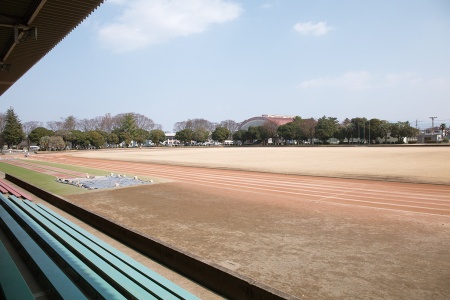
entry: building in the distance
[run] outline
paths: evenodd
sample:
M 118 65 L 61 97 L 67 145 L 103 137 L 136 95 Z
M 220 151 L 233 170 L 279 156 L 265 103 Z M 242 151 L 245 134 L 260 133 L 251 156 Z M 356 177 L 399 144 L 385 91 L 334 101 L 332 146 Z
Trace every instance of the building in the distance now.
M 272 115 L 263 115 L 259 117 L 254 117 L 246 120 L 241 123 L 240 130 L 247 130 L 251 126 L 256 127 L 265 125 L 268 122 L 273 122 L 278 126 L 279 126 L 292 122 L 295 117 L 294 116 Z
M 446 135 L 446 130 L 442 129 L 438 127 L 434 127 L 436 128 L 431 128 L 424 131 L 420 134 L 417 137 L 417 143 L 422 143 L 420 144 L 427 143 L 441 143 L 444 139 Z

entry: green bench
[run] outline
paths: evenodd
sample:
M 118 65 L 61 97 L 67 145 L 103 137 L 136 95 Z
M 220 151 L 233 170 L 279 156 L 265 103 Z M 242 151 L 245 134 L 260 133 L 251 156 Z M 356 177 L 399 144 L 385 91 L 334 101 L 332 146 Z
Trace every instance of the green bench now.
M 0 195 L 0 213 L 1 225 L 8 234 L 20 245 L 21 249 L 25 252 L 28 259 L 39 271 L 38 277 L 45 287 L 49 287 L 49 292 L 59 298 L 66 299 L 88 299 L 55 263 L 41 248 L 12 216 L 5 208 L 4 205 L 12 204 L 2 195 Z
M 123 299 L 127 298 L 142 299 L 157 299 L 141 288 L 136 286 L 124 275 L 119 273 L 111 266 L 106 263 L 69 235 L 48 220 L 38 214 L 34 215 L 27 211 L 28 207 L 20 200 L 14 197 L 10 197 L 11 201 L 11 208 L 27 225 L 33 232 L 30 234 L 40 240 L 49 252 L 54 251 L 49 254 L 57 256 L 61 266 L 68 266 L 77 275 L 76 279 L 84 281 L 97 293 L 103 298 L 108 299 Z M 110 280 L 110 276 L 115 276 L 115 280 Z
M 44 206 L 40 204 L 35 204 L 30 201 L 24 200 L 23 202 L 42 215 L 83 244 L 100 257 L 111 264 L 131 278 L 138 284 L 160 297 L 167 299 L 188 299 L 197 300 L 198 298 L 180 287 L 171 281 L 144 266 L 115 248 L 59 215 Z
M 0 200 L 2 211 L 1 218 L 11 232 L 15 239 L 19 240 L 22 247 L 35 263 L 45 276 L 46 280 L 58 296 L 67 299 L 83 299 L 87 296 L 96 298 L 113 299 L 123 299 L 127 298 L 140 299 L 188 299 L 197 300 L 198 298 L 164 277 L 153 271 L 54 212 L 42 205 L 26 200 L 22 200 L 12 195 L 8 198 L 0 194 Z M 61 282 L 65 283 L 61 286 L 69 286 L 69 288 L 60 288 Z M 56 268 L 60 271 L 49 271 Z
M 145 267 L 129 257 L 114 248 L 91 235 L 88 237 L 79 232 L 81 231 L 88 236 L 90 234 L 78 227 L 77 230 L 72 227 L 77 227 L 73 222 L 72 226 L 68 226 L 69 221 L 54 213 L 50 214 L 48 209 L 46 210 L 27 200 L 23 201 L 11 196 L 11 200 L 56 238 L 67 248 L 78 256 L 81 260 L 110 284 L 129 298 L 162 299 L 199 299 L 177 285 Z M 102 243 L 101 247 L 98 243 Z M 65 222 L 61 221 L 62 218 Z
M 0 299 L 13 299 L 34 300 L 35 298 L 32 293 L 21 274 L 6 248 L 0 240 L 0 294 L 1 292 Z

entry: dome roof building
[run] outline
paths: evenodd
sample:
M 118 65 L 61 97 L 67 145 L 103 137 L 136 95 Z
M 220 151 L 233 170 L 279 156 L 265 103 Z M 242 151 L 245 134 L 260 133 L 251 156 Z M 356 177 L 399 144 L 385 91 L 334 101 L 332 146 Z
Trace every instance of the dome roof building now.
M 268 122 L 272 122 L 279 126 L 286 124 L 293 121 L 294 117 L 294 116 L 272 115 L 263 115 L 259 117 L 254 117 L 246 120 L 241 123 L 240 130 L 248 130 L 249 126 L 255 127 L 262 126 L 266 124 Z

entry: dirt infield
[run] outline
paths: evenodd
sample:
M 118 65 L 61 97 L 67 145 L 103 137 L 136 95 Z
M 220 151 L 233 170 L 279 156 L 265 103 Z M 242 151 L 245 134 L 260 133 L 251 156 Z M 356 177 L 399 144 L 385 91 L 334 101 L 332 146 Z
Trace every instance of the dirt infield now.
M 78 152 L 74 156 L 128 161 L 157 163 L 243 170 L 290 174 L 348 178 L 387 180 L 406 182 L 441 184 L 450 184 L 450 147 L 416 146 L 405 145 L 396 147 L 253 147 L 192 148 L 159 148 L 145 149 Z
M 42 156 L 37 158 L 68 164 L 108 169 L 164 178 L 166 183 L 135 187 L 92 192 L 88 194 L 66 196 L 69 200 L 149 236 L 153 236 L 177 247 L 278 289 L 304 299 L 447 299 L 450 292 L 450 187 L 446 185 L 410 184 L 377 181 L 349 180 L 280 175 L 289 165 L 292 171 L 311 160 L 309 167 L 300 171 L 314 170 L 317 175 L 326 175 L 328 171 L 335 177 L 339 175 L 337 165 L 327 166 L 333 160 L 337 160 L 345 166 L 351 161 L 360 163 L 362 168 L 348 167 L 353 171 L 344 173 L 344 177 L 358 177 L 357 171 L 369 178 L 405 179 L 423 182 L 430 180 L 444 183 L 448 182 L 448 147 L 382 149 L 380 153 L 355 147 L 352 155 L 335 150 L 326 153 L 329 148 L 306 148 L 300 151 L 288 148 L 274 148 L 275 153 L 259 148 L 235 149 L 167 149 L 120 151 L 98 151 Z M 382 162 L 387 153 L 391 156 L 382 165 L 395 161 L 396 173 L 384 174 L 361 163 L 370 157 L 374 161 Z M 232 169 L 236 166 L 254 171 L 264 168 L 273 174 L 211 169 L 178 167 L 174 164 L 195 165 Z M 423 163 L 428 162 L 436 168 L 440 159 L 447 160 L 438 166 L 442 171 L 425 173 Z M 173 166 L 155 165 L 148 162 L 165 163 Z M 400 166 L 406 167 L 399 173 Z

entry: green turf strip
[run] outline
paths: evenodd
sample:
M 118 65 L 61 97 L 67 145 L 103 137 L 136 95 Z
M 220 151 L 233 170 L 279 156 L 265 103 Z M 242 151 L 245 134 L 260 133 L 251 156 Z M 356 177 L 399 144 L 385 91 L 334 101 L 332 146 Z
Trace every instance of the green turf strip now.
M 129 177 L 131 176 L 132 177 L 137 175 L 140 179 L 145 180 L 150 180 L 154 179 L 147 176 L 143 176 L 139 174 L 122 173 L 117 171 L 118 170 L 107 170 L 95 169 L 77 166 L 68 165 L 59 163 L 40 161 L 34 160 L 30 161 L 26 161 L 27 163 L 47 166 L 56 167 L 62 169 L 74 171 L 82 173 L 84 173 L 96 176 L 105 176 L 111 174 L 109 173 L 120 174 L 125 175 Z
M 26 160 L 28 161 L 24 161 L 28 164 L 32 164 L 55 167 L 62 169 L 74 171 L 82 173 L 86 173 L 97 176 L 104 176 L 111 173 L 111 172 L 115 173 L 115 171 L 107 171 L 82 167 L 76 166 L 68 165 L 57 163 L 49 162 L 34 160 Z
M 42 173 L 6 163 L 0 162 L 0 171 L 12 175 L 38 187 L 52 193 L 63 196 L 65 195 L 86 193 L 91 191 L 85 189 L 79 188 L 71 185 L 59 183 L 55 181 L 55 176 Z M 69 170 L 96 176 L 105 176 L 111 173 L 116 173 L 116 171 L 108 171 L 67 165 L 56 163 L 36 161 L 27 161 L 27 163 L 39 165 L 44 165 L 60 168 L 60 169 Z M 140 179 L 145 180 L 151 180 L 148 178 L 139 176 Z M 124 174 L 130 177 L 137 175 L 135 174 Z
M 55 181 L 55 176 L 45 174 L 27 169 L 19 167 L 6 163 L 0 162 L 0 171 L 9 174 L 38 187 L 45 190 L 58 195 L 78 194 L 87 192 L 87 190 L 75 187 L 70 185 L 64 184 L 59 183 Z

